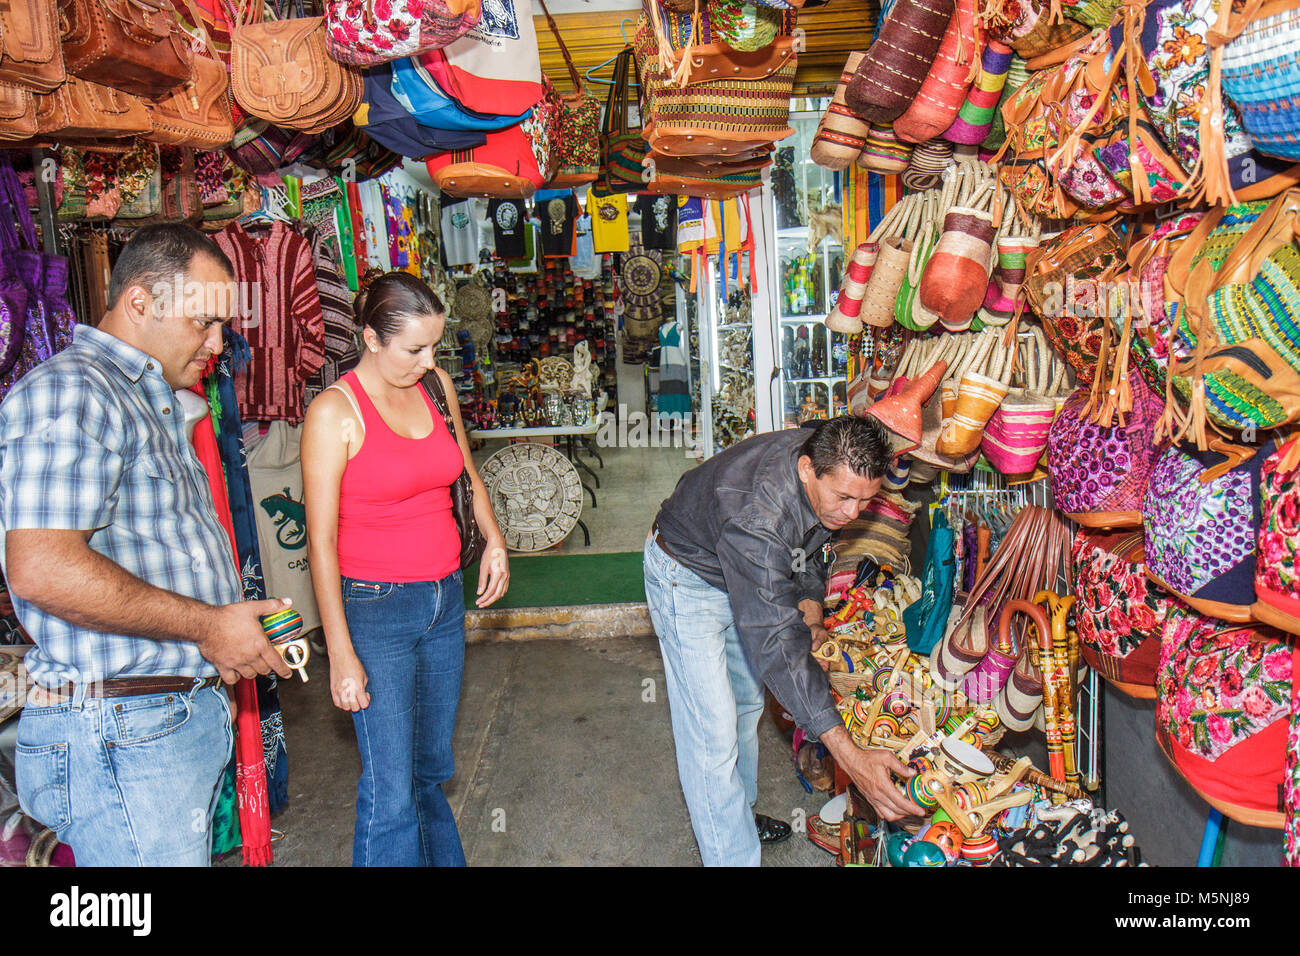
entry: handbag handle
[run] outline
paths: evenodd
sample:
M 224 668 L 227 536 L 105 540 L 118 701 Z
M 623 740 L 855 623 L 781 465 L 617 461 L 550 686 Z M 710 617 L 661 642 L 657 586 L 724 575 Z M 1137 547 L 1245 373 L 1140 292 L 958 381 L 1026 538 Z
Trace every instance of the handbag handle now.
M 544 0 L 538 0 L 549 27 L 556 40 L 558 47 L 567 67 L 575 93 L 580 95 L 584 93 L 584 88 L 581 77 L 574 64 L 570 54 L 561 36 L 558 26 L 549 11 Z

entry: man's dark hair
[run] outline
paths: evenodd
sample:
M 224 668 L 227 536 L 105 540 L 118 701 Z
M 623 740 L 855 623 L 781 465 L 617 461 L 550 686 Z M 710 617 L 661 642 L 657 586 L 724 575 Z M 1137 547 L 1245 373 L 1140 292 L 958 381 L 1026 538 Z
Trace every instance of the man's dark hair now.
M 377 277 L 353 302 L 358 324 L 375 332 L 381 345 L 387 345 L 392 338 L 401 332 L 408 319 L 418 316 L 445 315 L 445 305 L 424 281 L 408 273 L 395 271 Z
M 842 464 L 855 474 L 868 479 L 882 478 L 888 469 L 891 458 L 891 449 L 887 431 L 879 421 L 871 417 L 843 416 L 826 421 L 817 427 L 801 448 L 801 454 L 811 459 L 815 474 L 819 479 Z
M 213 239 L 189 225 L 172 223 L 146 226 L 136 231 L 120 252 L 113 267 L 108 288 L 108 308 L 114 308 L 125 288 L 135 285 L 151 290 L 160 283 L 171 283 L 177 275 L 186 276 L 195 257 L 204 254 L 217 263 L 234 280 L 235 273 L 229 259 Z

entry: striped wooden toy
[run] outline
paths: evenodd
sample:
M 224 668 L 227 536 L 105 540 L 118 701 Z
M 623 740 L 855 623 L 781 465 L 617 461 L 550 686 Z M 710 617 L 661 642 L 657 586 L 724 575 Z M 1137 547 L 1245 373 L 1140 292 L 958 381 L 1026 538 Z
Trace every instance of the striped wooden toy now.
M 262 617 L 262 625 L 268 640 L 273 644 L 281 644 L 291 640 L 301 632 L 303 625 L 303 620 L 301 614 L 295 610 L 288 608 Z

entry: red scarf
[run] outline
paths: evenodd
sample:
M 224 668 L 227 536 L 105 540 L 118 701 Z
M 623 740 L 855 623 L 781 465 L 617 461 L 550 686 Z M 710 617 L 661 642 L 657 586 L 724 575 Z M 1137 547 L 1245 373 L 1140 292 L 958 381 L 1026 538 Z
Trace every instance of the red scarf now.
M 270 837 L 269 807 L 260 716 L 255 682 L 248 679 L 240 679 L 235 686 L 236 716 L 236 780 L 244 863 L 250 866 L 265 866 L 273 861 Z M 237 557 L 238 551 L 223 470 L 211 415 L 198 421 L 193 439 L 196 454 L 207 473 L 217 515 L 230 540 L 237 576 L 240 572 Z M 201 383 L 190 389 L 207 400 Z

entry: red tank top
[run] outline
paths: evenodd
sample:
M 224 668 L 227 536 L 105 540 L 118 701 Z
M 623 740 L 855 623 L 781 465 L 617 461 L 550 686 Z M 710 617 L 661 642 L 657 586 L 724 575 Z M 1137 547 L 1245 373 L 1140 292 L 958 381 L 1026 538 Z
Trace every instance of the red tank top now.
M 433 419 L 433 431 L 422 440 L 403 437 L 390 430 L 352 371 L 343 376 L 355 397 L 365 428 L 361 450 L 347 464 L 341 480 L 338 528 L 338 553 L 341 573 L 347 577 L 380 582 L 438 581 L 459 569 L 460 537 L 451 508 L 450 488 L 465 466 L 462 452 L 424 389 L 417 385 Z

